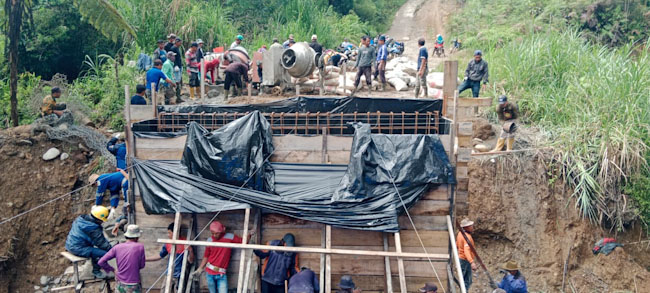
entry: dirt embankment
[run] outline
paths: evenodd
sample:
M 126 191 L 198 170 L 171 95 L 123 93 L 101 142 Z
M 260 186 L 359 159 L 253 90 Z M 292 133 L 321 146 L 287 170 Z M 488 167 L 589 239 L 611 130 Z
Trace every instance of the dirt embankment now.
M 0 178 L 0 223 L 6 219 L 71 191 L 78 187 L 85 185 L 85 179 L 89 171 L 98 164 L 88 164 L 91 155 L 89 150 L 80 149 L 78 141 L 63 142 L 50 140 L 44 133 L 32 135 L 29 125 L 0 132 L 0 168 L 4 174 Z M 74 218 L 87 210 L 92 204 L 94 198 L 92 188 L 86 188 L 82 192 L 66 197 L 8 222 L 0 225 L 0 293 L 11 292 L 35 292 L 35 286 L 41 286 L 39 277 L 59 275 L 70 265 L 59 254 L 64 248 L 65 239 Z M 69 154 L 69 158 L 62 160 L 58 157 L 50 161 L 43 161 L 42 156 L 50 147 L 56 147 L 63 153 Z
M 565 287 L 565 292 L 650 292 L 650 273 L 640 257 L 650 252 L 639 247 L 619 248 L 608 256 L 592 254 L 591 249 L 596 241 L 602 237 L 615 237 L 611 233 L 591 224 L 579 216 L 572 201 L 567 201 L 571 194 L 560 180 L 553 180 L 540 155 L 510 155 L 471 161 L 469 173 L 469 217 L 477 221 L 475 236 L 478 251 L 498 283 L 503 275 L 497 272 L 499 265 L 510 260 L 518 261 L 526 278 L 531 292 L 561 292 L 563 280 L 564 263 L 571 249 Z M 487 279 L 482 273 L 475 281 L 471 292 L 489 292 Z M 618 235 L 621 242 L 632 236 Z M 638 238 L 638 230 L 633 237 Z

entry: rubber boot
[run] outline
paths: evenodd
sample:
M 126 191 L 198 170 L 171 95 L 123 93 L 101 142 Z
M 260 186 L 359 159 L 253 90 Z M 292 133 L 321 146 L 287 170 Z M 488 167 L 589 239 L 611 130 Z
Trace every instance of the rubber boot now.
M 514 138 L 508 138 L 506 142 L 507 147 L 507 151 L 511 151 L 513 148 L 514 142 Z
M 227 90 L 229 91 L 224 91 L 225 97 L 224 96 L 224 101 L 227 101 L 229 96 L 229 92 L 231 91 Z
M 193 87 L 189 87 L 190 97 L 191 100 L 194 100 L 195 98 L 195 88 Z
M 371 85 L 368 85 L 368 96 L 371 96 L 371 89 L 372 91 Z
M 498 139 L 497 143 L 495 147 L 491 152 L 495 152 L 500 151 L 503 149 L 505 141 L 503 138 L 498 138 Z
M 381 85 L 381 91 L 384 92 L 386 91 L 386 85 L 387 84 L 383 83 Z
M 425 85 L 424 84 L 423 90 L 424 94 L 424 98 L 428 98 L 428 87 Z
M 417 86 L 416 85 L 415 92 L 415 99 L 418 99 L 419 97 L 420 92 L 420 88 Z
M 355 87 L 352 91 L 350 95 L 351 96 L 355 96 L 356 93 L 358 89 L 358 87 Z

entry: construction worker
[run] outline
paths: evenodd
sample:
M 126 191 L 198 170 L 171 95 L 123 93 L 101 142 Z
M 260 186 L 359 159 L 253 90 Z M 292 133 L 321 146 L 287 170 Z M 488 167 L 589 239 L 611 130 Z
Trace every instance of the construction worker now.
M 486 61 L 482 59 L 482 51 L 477 49 L 474 53 L 474 58 L 469 62 L 465 72 L 465 77 L 463 82 L 458 88 L 459 95 L 466 90 L 471 88 L 473 97 L 479 97 L 479 93 L 481 88 L 481 81 L 485 87 L 488 83 L 488 65 Z
M 363 36 L 361 39 L 362 46 L 358 50 L 358 55 L 356 61 L 355 66 L 358 70 L 355 79 L 354 84 L 354 88 L 350 96 L 354 96 L 354 95 L 358 89 L 360 82 L 362 76 L 365 76 L 366 82 L 368 89 L 368 95 L 372 94 L 371 93 L 372 77 L 371 79 L 372 69 L 372 64 L 375 60 L 376 56 L 376 52 L 375 48 L 370 46 L 370 38 L 367 36 Z
M 361 289 L 357 288 L 350 275 L 345 275 L 341 277 L 339 284 L 339 289 L 336 293 L 361 293 Z
M 63 116 L 64 110 L 67 108 L 65 103 L 56 103 L 56 99 L 60 98 L 61 94 L 61 91 L 59 87 L 53 87 L 51 90 L 51 94 L 47 96 L 43 99 L 41 109 L 43 117 L 44 116 L 55 114 L 59 117 Z
M 264 259 L 262 270 L 262 282 L 261 289 L 262 293 L 283 293 L 285 290 L 285 281 L 298 272 L 297 263 L 297 254 L 292 252 L 270 251 L 254 250 L 254 252 L 259 258 Z M 269 245 L 274 246 L 287 246 L 291 247 L 295 246 L 295 238 L 293 234 L 289 233 L 284 236 L 282 240 L 272 240 Z
M 177 37 L 175 34 L 172 33 L 167 36 L 168 42 L 165 44 L 164 49 L 165 52 L 169 52 L 171 50 L 175 43 L 175 41 Z
M 210 293 L 228 293 L 227 269 L 229 265 L 232 250 L 231 248 L 217 247 L 206 247 L 204 256 L 198 268 L 193 274 L 193 276 L 199 276 L 205 269 L 208 288 Z M 237 243 L 242 243 L 242 238 L 232 233 L 225 233 L 226 229 L 224 225 L 217 221 L 211 223 L 209 228 L 212 235 L 207 241 L 212 242 Z M 250 233 L 249 240 L 251 235 Z
M 474 256 L 470 249 L 469 245 L 461 233 L 461 231 L 459 231 L 456 238 L 456 244 L 458 251 L 460 262 L 461 269 L 463 274 L 463 279 L 465 284 L 466 290 L 470 290 L 469 289 L 472 283 L 472 271 L 479 269 L 477 265 L 474 261 Z M 474 242 L 471 235 L 474 229 L 474 222 L 467 219 L 463 219 L 460 224 L 461 228 L 465 233 L 468 239 L 472 246 L 474 246 Z
M 199 95 L 200 80 L 199 76 L 200 66 L 200 60 L 197 55 L 198 45 L 197 43 L 192 43 L 190 47 L 185 54 L 187 68 L 187 72 L 189 76 L 189 83 L 190 99 L 195 100 L 195 93 Z
M 197 58 L 199 61 L 200 62 L 205 56 L 204 49 L 203 51 L 204 41 L 201 39 L 197 39 L 196 42 L 198 44 L 197 53 Z
M 233 96 L 238 96 L 242 91 L 244 84 L 242 84 L 242 77 L 246 83 L 249 82 L 248 73 L 249 68 L 247 64 L 238 61 L 234 61 L 231 55 L 227 54 L 224 56 L 227 66 L 225 70 L 224 69 L 225 74 L 224 89 L 225 96 L 225 100 L 227 100 L 230 93 L 230 89 L 233 84 L 236 86 L 233 90 L 234 91 Z
M 432 282 L 427 282 L 424 287 L 419 289 L 420 292 L 427 293 L 437 293 L 437 286 Z
M 504 274 L 503 280 L 499 283 L 498 287 L 503 290 L 507 293 L 528 293 L 525 277 L 520 273 L 518 263 L 514 261 L 509 261 L 503 265 L 501 270 Z
M 290 34 L 288 39 L 285 42 L 284 41 L 282 45 L 284 49 L 288 49 L 290 47 L 290 43 L 295 43 L 294 35 L 292 34 Z
M 118 244 L 109 250 L 99 261 L 99 265 L 107 272 L 113 272 L 115 269 L 107 262 L 115 258 L 117 266 L 116 282 L 116 292 L 123 293 L 140 293 L 142 290 L 140 274 L 140 270 L 145 267 L 145 252 L 144 245 L 138 242 L 141 232 L 139 226 L 135 225 L 129 225 L 125 234 L 126 242 Z
M 248 55 L 247 50 L 241 44 L 244 38 L 242 35 L 237 35 L 237 36 L 234 42 L 231 44 L 230 49 L 236 49 L 242 51 Z
M 126 163 L 126 156 L 127 150 L 125 140 L 125 134 L 122 132 L 116 134 L 111 138 L 107 144 L 107 150 L 113 154 L 116 158 L 116 165 L 118 169 L 127 170 Z
M 317 54 L 322 54 L 323 50 L 323 49 L 322 45 L 318 42 L 316 33 L 311 37 L 311 42 L 309 45 L 309 47 L 313 49 L 316 53 Z
M 492 152 L 501 151 L 503 148 L 505 142 L 507 149 L 507 151 L 511 151 L 513 148 L 515 138 L 515 134 L 517 129 L 516 121 L 519 116 L 518 106 L 514 103 L 508 102 L 506 95 L 499 96 L 498 104 L 496 107 L 496 111 L 498 115 L 499 120 L 503 121 L 501 133 L 496 145 Z
M 75 219 L 69 232 L 65 244 L 65 249 L 74 255 L 81 257 L 90 258 L 92 263 L 93 269 L 92 273 L 97 278 L 102 279 L 108 276 L 100 270 L 101 268 L 98 264 L 99 260 L 111 249 L 111 245 L 108 240 L 104 237 L 102 223 L 107 221 L 109 214 L 109 210 L 103 206 L 93 206 L 89 214 L 81 215 Z
M 172 283 L 172 288 L 176 291 L 178 287 L 181 274 L 184 255 L 185 251 L 185 246 L 181 244 L 177 244 L 176 246 L 174 266 L 173 276 Z M 151 258 L 147 258 L 147 262 L 160 260 L 164 258 L 171 253 L 172 248 L 172 244 L 164 244 L 161 249 L 159 255 Z M 174 222 L 168 224 L 167 233 L 169 239 L 173 239 Z M 194 261 L 194 254 L 192 249 L 188 247 L 188 262 L 193 263 Z M 186 237 L 182 236 L 178 236 L 178 240 L 186 240 Z M 161 292 L 165 292 L 164 284 L 163 282 L 163 287 L 161 288 Z
M 417 82 L 415 88 L 415 99 L 419 98 L 420 90 L 421 88 L 424 93 L 424 98 L 428 98 L 428 90 L 427 81 L 426 77 L 428 73 L 428 52 L 425 46 L 425 39 L 421 37 L 418 41 L 419 50 L 417 64 L 417 77 L 416 75 Z
M 119 171 L 100 175 L 96 174 L 89 175 L 89 184 L 97 186 L 96 198 L 95 205 L 99 206 L 102 204 L 105 191 L 110 190 L 110 213 L 108 217 L 109 219 L 113 219 L 115 215 L 115 210 L 119 203 L 119 196 L 120 190 L 122 190 L 125 203 L 127 202 L 128 180 L 128 174 L 120 168 Z
M 146 91 L 147 95 L 151 100 L 152 96 L 152 91 L 158 92 L 159 84 L 161 80 L 162 80 L 173 87 L 176 84 L 172 80 L 163 73 L 161 69 L 162 69 L 163 63 L 160 59 L 156 59 L 152 68 L 147 71 L 146 76 Z M 155 86 L 152 90 L 152 82 Z
M 147 103 L 146 98 L 145 100 L 146 90 L 146 86 L 142 84 L 138 84 L 137 86 L 136 84 L 136 94 L 131 97 L 131 101 L 130 104 L 133 105 L 146 105 Z
M 310 269 L 306 267 L 302 267 L 298 273 L 294 275 L 289 279 L 288 286 L 288 293 L 318 293 L 320 289 L 318 278 L 314 272 Z
M 157 46 L 158 46 L 154 51 L 153 56 L 153 60 L 158 59 L 159 59 L 164 62 L 165 62 L 167 58 L 166 56 L 166 52 L 164 48 L 165 44 L 165 41 L 163 40 L 158 40 L 157 42 Z
M 378 44 L 379 46 L 376 59 L 376 70 L 374 76 L 375 80 L 379 76 L 381 83 L 381 90 L 384 91 L 386 90 L 386 79 L 385 75 L 386 69 L 386 65 L 388 54 L 387 46 L 385 43 L 386 37 L 382 35 L 379 38 Z

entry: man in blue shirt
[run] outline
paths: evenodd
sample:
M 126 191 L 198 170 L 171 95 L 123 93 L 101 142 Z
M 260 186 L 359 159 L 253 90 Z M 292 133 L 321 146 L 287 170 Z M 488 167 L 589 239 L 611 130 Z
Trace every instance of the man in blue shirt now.
M 498 287 L 503 290 L 507 293 L 527 293 L 527 285 L 524 276 L 520 273 L 518 265 L 515 261 L 508 261 L 503 267 L 502 269 L 505 274 L 502 280 L 499 284 Z
M 170 79 L 161 71 L 163 63 L 159 58 L 154 61 L 154 67 L 148 70 L 146 74 L 146 91 L 147 95 L 151 100 L 151 84 L 154 83 L 155 85 L 155 90 L 157 93 L 158 89 L 159 83 L 161 79 L 174 87 L 174 82 Z
M 386 80 L 385 76 L 386 66 L 388 55 L 387 45 L 385 43 L 386 37 L 382 35 L 379 39 L 378 43 L 379 47 L 377 54 L 376 61 L 376 70 L 374 76 L 375 80 L 379 76 L 381 83 L 381 90 L 385 92 L 386 86 Z
M 146 91 L 147 89 L 145 85 L 139 84 L 136 87 L 136 94 L 132 96 L 131 101 L 131 105 L 146 105 L 147 103 L 146 99 L 143 97 L 146 95 Z
M 120 168 L 118 172 L 104 174 L 100 175 L 96 174 L 89 175 L 89 183 L 97 187 L 96 198 L 95 205 L 102 205 L 104 194 L 108 189 L 110 192 L 110 210 L 109 219 L 113 218 L 117 207 L 119 203 L 119 196 L 120 190 L 122 190 L 125 202 L 127 202 L 128 180 L 128 174 Z
M 116 158 L 116 167 L 122 170 L 126 170 L 126 154 L 127 150 L 125 142 L 125 137 L 124 133 L 119 133 L 112 137 L 107 144 L 107 150 L 113 154 Z
M 419 50 L 417 65 L 417 81 L 415 89 L 415 98 L 419 98 L 420 88 L 424 91 L 424 97 L 428 99 L 428 90 L 426 76 L 428 72 L 428 54 L 427 50 L 425 46 L 425 41 L 423 37 L 418 40 Z
M 93 269 L 93 275 L 98 278 L 105 278 L 106 274 L 101 271 L 98 263 L 99 259 L 105 255 L 112 247 L 108 240 L 104 237 L 102 224 L 108 220 L 109 212 L 107 208 L 99 205 L 92 207 L 90 214 L 81 215 L 75 219 L 70 230 L 65 243 L 65 249 L 74 255 L 81 257 L 91 258 Z

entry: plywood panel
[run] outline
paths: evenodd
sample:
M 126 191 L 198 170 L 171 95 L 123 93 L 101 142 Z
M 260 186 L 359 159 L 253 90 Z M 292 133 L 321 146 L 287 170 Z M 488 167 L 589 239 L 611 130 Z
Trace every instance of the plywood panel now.
M 384 287 L 385 281 L 383 276 L 352 276 L 355 285 L 365 293 L 370 292 L 386 292 Z M 427 277 L 406 277 L 408 292 L 419 292 L 418 289 L 423 287 L 426 282 L 437 281 L 435 277 L 431 278 Z M 338 285 L 340 282 L 340 278 L 344 275 L 340 274 L 332 275 L 332 285 L 333 289 L 338 289 Z M 394 291 L 399 293 L 399 279 L 396 273 L 392 278 Z M 447 282 L 446 271 L 444 272 L 445 278 L 441 280 L 445 287 Z M 443 292 L 440 288 L 437 292 Z M 441 276 L 441 271 L 437 273 Z M 440 283 L 437 287 L 441 288 Z
M 480 98 L 458 98 L 458 106 L 461 107 L 487 107 L 492 105 L 492 98 L 484 98 L 478 97 Z
M 414 215 L 432 216 L 449 215 L 449 207 L 450 206 L 449 201 L 445 200 L 419 200 L 411 209 L 410 207 L 409 214 Z
M 416 229 L 421 230 L 425 230 L 446 231 L 447 228 L 446 223 L 446 216 L 418 216 L 412 215 L 411 217 L 413 220 Z M 399 222 L 400 229 L 405 230 L 413 230 L 413 226 L 410 221 L 406 215 L 403 215 L 398 218 Z

